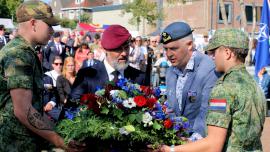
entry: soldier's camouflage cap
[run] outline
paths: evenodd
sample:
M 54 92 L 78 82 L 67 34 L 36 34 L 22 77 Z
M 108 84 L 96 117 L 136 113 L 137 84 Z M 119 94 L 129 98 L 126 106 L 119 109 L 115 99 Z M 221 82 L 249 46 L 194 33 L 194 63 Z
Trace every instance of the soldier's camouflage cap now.
M 205 50 L 208 51 L 213 51 L 217 48 L 221 46 L 230 47 L 235 48 L 248 49 L 249 44 L 249 40 L 247 35 L 242 31 L 238 29 L 228 28 L 224 29 L 221 29 L 217 30 L 207 46 Z
M 47 4 L 38 0 L 31 0 L 23 3 L 18 7 L 16 12 L 17 22 L 19 23 L 28 21 L 33 18 L 36 19 L 44 21 L 46 23 L 51 26 L 54 26 L 59 24 L 59 20 L 54 17 L 51 7 Z

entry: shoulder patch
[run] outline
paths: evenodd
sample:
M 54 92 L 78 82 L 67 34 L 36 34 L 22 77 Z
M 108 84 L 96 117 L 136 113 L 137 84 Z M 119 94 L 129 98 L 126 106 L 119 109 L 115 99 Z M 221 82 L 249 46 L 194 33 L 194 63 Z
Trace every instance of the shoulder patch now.
M 226 99 L 211 99 L 209 102 L 209 110 L 213 111 L 224 112 L 226 111 L 227 101 Z

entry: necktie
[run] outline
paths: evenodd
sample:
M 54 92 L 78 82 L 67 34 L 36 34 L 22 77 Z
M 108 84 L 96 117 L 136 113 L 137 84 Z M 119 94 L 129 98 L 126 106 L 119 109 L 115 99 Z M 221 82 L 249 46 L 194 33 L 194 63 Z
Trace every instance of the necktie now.
M 119 81 L 118 80 L 119 71 L 113 71 L 112 74 L 114 76 L 113 81 L 115 82 Z

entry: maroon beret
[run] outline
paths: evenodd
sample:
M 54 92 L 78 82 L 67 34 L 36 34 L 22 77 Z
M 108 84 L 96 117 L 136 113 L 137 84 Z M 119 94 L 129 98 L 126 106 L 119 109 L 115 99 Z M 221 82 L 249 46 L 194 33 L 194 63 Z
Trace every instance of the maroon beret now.
M 126 28 L 120 25 L 111 25 L 104 31 L 102 36 L 101 43 L 102 47 L 107 50 L 112 50 L 118 48 L 128 40 L 131 36 L 131 35 Z

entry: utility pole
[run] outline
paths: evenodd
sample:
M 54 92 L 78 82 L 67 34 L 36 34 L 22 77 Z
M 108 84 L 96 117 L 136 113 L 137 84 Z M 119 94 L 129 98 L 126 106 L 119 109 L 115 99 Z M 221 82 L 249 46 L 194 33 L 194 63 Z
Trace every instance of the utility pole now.
M 163 0 L 157 0 L 157 11 L 158 13 L 162 11 L 163 11 Z M 157 23 L 157 30 L 160 34 L 161 33 L 162 23 L 162 19 L 160 18 L 158 18 Z
M 79 0 L 79 24 L 81 21 L 81 0 Z

